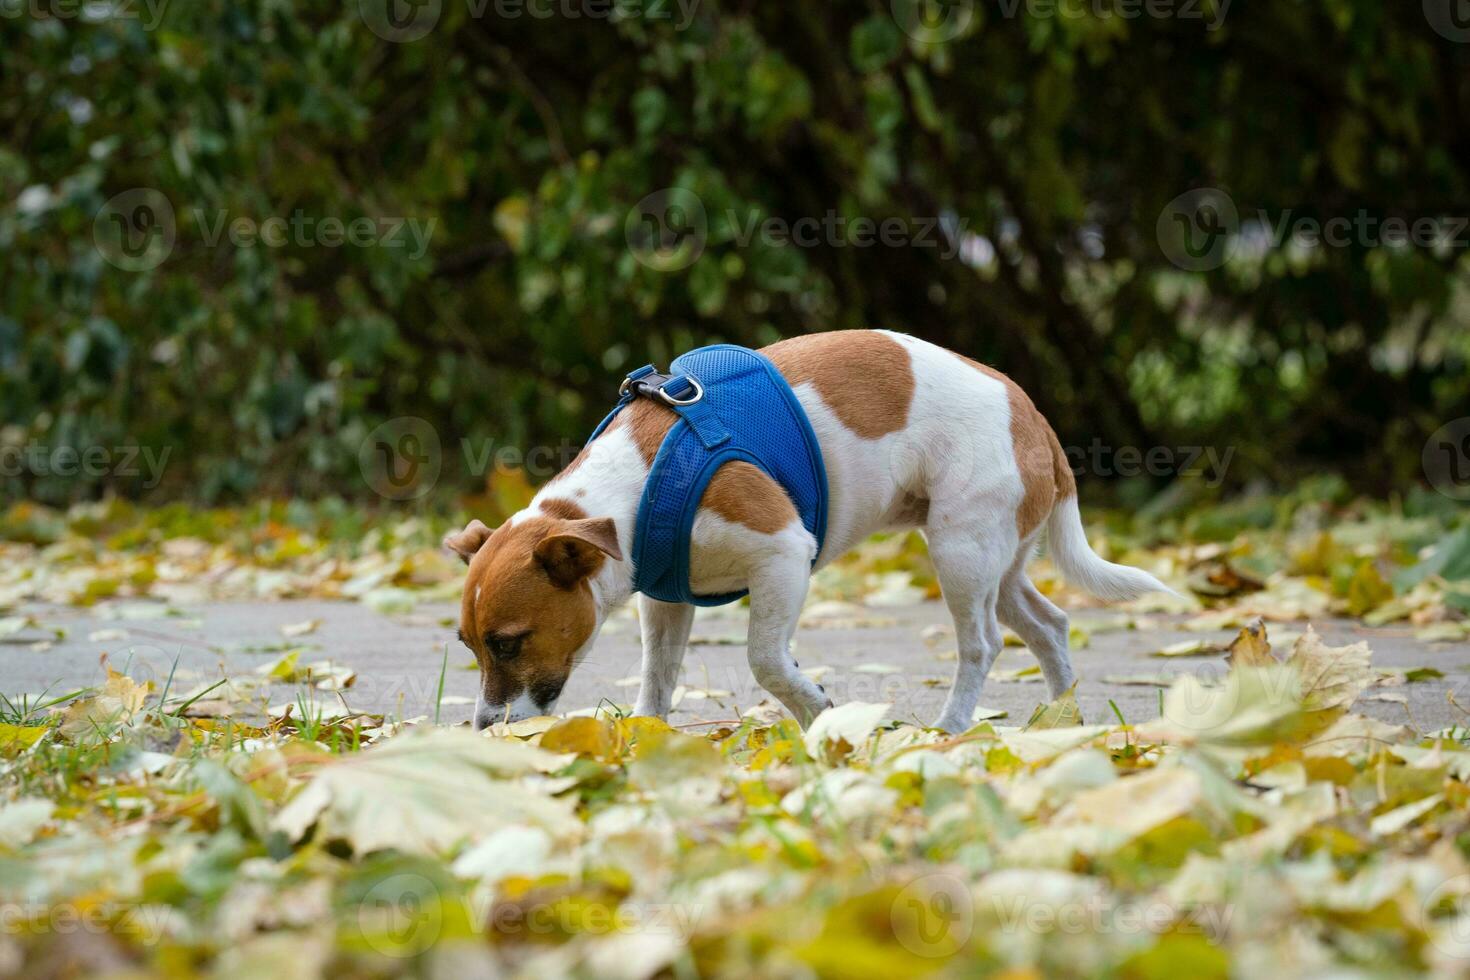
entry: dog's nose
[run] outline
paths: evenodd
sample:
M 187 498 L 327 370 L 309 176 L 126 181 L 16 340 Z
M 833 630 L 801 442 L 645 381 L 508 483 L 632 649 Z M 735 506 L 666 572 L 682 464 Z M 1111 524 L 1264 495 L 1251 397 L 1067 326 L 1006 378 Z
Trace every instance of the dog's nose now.
M 474 731 L 479 732 L 499 721 L 505 720 L 505 705 L 493 705 L 487 702 L 482 694 L 477 696 L 474 714 L 472 720 Z
M 482 696 L 478 697 L 473 720 L 473 728 L 478 732 L 498 722 L 513 723 L 548 713 L 555 706 L 555 699 L 548 705 L 538 704 L 528 693 L 523 693 L 508 705 L 487 703 Z

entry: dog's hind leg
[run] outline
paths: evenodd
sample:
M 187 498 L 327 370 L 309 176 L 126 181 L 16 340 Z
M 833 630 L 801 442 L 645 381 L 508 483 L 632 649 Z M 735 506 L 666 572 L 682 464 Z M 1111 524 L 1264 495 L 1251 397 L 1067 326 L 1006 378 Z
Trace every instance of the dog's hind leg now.
M 1073 686 L 1075 677 L 1068 650 L 1069 622 L 1067 614 L 1040 593 L 1026 575 L 1025 565 L 1032 549 L 1024 545 L 1015 563 L 1002 581 L 998 598 L 997 611 L 1000 622 L 1015 632 L 1037 659 L 1047 683 L 1052 700 L 1058 698 Z
M 799 671 L 790 649 L 809 584 L 810 572 L 809 551 L 792 549 L 783 554 L 772 555 L 751 571 L 750 583 L 750 616 L 748 640 L 748 661 L 757 682 L 784 705 L 804 728 L 824 709 L 833 704 L 821 687 Z
M 955 734 L 969 729 L 986 677 L 1003 643 L 995 612 L 1001 580 L 1015 554 L 1014 533 L 1008 537 L 1000 529 L 967 524 L 928 530 L 929 554 L 936 568 L 945 601 L 954 619 L 958 651 L 958 662 L 954 683 L 939 720 L 932 726 Z
M 687 646 L 694 617 L 694 606 L 686 604 L 661 602 L 644 595 L 639 595 L 639 612 L 643 651 L 640 692 L 634 712 L 638 716 L 666 718 L 671 708 L 671 701 Z

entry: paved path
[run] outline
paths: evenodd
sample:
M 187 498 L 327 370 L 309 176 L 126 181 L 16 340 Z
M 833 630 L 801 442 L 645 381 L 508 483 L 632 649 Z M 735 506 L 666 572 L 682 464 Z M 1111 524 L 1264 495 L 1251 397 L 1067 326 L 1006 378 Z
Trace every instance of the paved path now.
M 6 694 L 60 692 L 97 682 L 103 676 L 99 657 L 162 686 L 177 661 L 174 691 L 192 690 L 221 677 L 248 674 L 280 655 L 281 626 L 318 618 L 323 623 L 316 631 L 293 642 L 306 645 L 302 663 L 329 657 L 358 671 L 356 682 L 344 697 L 352 709 L 411 716 L 433 713 L 441 666 L 448 650 L 443 721 L 467 721 L 477 682 L 471 655 L 453 638 L 455 605 L 421 606 L 412 616 L 388 618 L 355 603 L 293 601 L 263 603 L 219 603 L 184 609 L 185 619 L 122 620 L 102 618 L 96 611 L 36 606 L 23 610 L 68 634 L 47 651 L 31 650 L 27 641 L 44 635 L 33 630 L 0 641 L 0 690 Z M 838 703 L 854 700 L 892 702 L 899 718 L 928 724 L 937 716 L 953 672 L 953 640 L 944 606 L 934 602 L 894 609 L 829 608 L 826 617 L 809 615 L 797 641 L 797 658 L 804 669 L 829 668 L 819 680 Z M 1088 647 L 1074 651 L 1083 716 L 1090 721 L 1111 721 L 1110 699 L 1131 723 L 1157 716 L 1160 688 L 1119 684 L 1119 678 L 1198 671 L 1218 676 L 1224 667 L 1220 656 L 1162 659 L 1148 654 L 1171 644 L 1199 640 L 1229 641 L 1230 633 L 1183 632 L 1170 617 L 1159 617 L 1157 630 L 1095 632 Z M 1446 700 L 1449 692 L 1470 709 L 1470 645 L 1423 645 L 1405 628 L 1367 630 L 1348 622 L 1330 621 L 1317 627 L 1333 645 L 1365 638 L 1373 648 L 1376 668 L 1438 668 L 1446 677 L 1368 692 L 1407 696 L 1408 704 L 1363 700 L 1357 709 L 1393 723 L 1412 721 L 1421 732 L 1470 721 Z M 726 609 L 701 612 L 683 681 L 695 693 L 678 704 L 673 723 L 733 718 L 762 699 L 745 663 L 743 613 Z M 609 624 L 591 658 L 574 675 L 559 706 L 563 711 L 595 706 L 602 698 L 626 704 L 634 701 L 639 658 L 636 621 L 622 614 Z M 1002 679 L 1035 663 L 1026 651 L 1008 648 L 998 660 L 981 704 L 1009 712 L 1005 723 L 1020 724 L 1046 695 L 1043 683 Z M 1117 617 L 1104 609 L 1075 612 L 1074 623 L 1083 627 Z M 272 704 L 295 700 L 290 686 L 275 686 L 269 695 Z M 1305 627 L 1291 624 L 1272 627 L 1273 636 Z

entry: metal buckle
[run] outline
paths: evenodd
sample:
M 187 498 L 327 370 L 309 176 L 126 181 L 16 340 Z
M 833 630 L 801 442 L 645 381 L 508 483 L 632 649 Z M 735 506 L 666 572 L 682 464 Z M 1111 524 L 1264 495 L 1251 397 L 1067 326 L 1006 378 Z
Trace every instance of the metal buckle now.
M 693 397 L 681 400 L 670 395 L 662 385 L 657 391 L 659 398 L 672 408 L 686 407 L 700 402 L 704 396 L 704 390 L 697 380 L 689 375 L 682 375 L 694 389 Z

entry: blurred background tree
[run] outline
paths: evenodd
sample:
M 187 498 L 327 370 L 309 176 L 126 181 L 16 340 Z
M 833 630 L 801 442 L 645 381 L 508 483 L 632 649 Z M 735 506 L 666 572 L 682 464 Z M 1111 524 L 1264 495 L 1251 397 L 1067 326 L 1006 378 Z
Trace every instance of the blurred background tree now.
M 1178 1 L 1164 18 L 1114 0 L 786 3 L 650 0 L 126 0 L 84 7 L 27 0 L 5 4 L 0 28 L 0 445 L 173 447 L 160 485 L 113 472 L 93 479 L 4 472 L 0 491 L 58 501 L 103 493 L 215 501 L 260 494 L 371 494 L 358 472 L 358 449 L 374 426 L 399 415 L 426 418 L 443 439 L 446 489 L 480 482 L 460 443 L 529 446 L 581 439 L 612 400 L 622 372 L 708 341 L 762 344 L 803 331 L 872 326 L 911 332 L 999 366 L 1028 389 L 1068 445 L 1234 447 L 1233 484 L 1332 470 L 1378 493 L 1418 482 L 1425 437 L 1467 409 L 1466 229 L 1444 221 L 1453 242 L 1396 244 L 1360 229 L 1339 245 L 1315 246 L 1276 231 L 1300 220 L 1470 217 L 1470 46 L 1418 3 L 1375 0 Z M 228 222 L 294 218 L 308 229 L 275 246 L 230 239 Z M 849 222 L 806 246 L 750 232 L 765 220 Z M 855 219 L 900 220 L 909 240 L 885 245 L 849 241 Z M 648 229 L 697 218 L 705 220 L 669 254 L 649 255 Z M 373 219 L 376 244 L 333 244 L 321 221 Z M 108 235 L 147 236 L 143 253 L 119 255 Z M 433 231 L 418 250 L 402 219 Z

